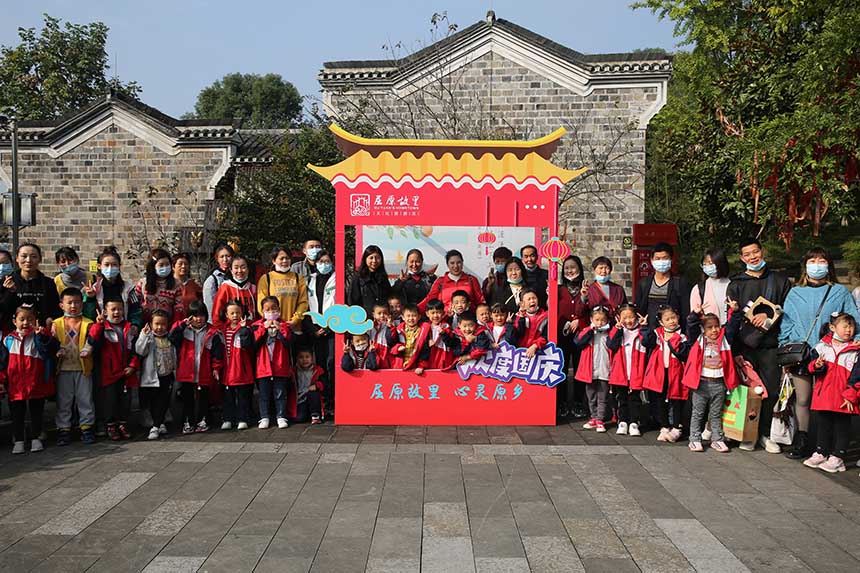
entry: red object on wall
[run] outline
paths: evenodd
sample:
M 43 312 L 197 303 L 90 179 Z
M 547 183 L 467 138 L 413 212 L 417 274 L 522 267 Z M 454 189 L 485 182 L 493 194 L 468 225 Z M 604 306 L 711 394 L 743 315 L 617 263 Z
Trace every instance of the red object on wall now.
M 632 267 L 633 293 L 636 293 L 639 280 L 644 278 L 653 273 L 653 269 L 650 262 L 651 256 L 650 247 L 659 242 L 667 243 L 674 246 L 678 244 L 677 226 L 673 224 L 633 224 L 633 239 L 634 245 Z M 676 248 L 673 257 L 673 272 L 677 271 L 678 265 L 678 254 Z

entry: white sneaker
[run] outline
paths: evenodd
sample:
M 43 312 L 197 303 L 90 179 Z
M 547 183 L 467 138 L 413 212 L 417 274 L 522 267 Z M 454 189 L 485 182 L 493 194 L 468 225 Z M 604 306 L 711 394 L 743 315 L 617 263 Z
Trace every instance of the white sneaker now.
M 703 441 L 710 441 L 712 436 L 712 433 L 710 429 L 706 427 L 702 432 L 701 436 Z
M 769 453 L 773 454 L 777 454 L 781 453 L 781 449 L 780 445 L 775 442 L 768 437 L 762 436 L 759 441 L 760 445 Z
M 15 441 L 13 447 L 12 454 L 24 454 L 25 450 L 24 441 Z
M 641 436 L 641 432 L 637 423 L 631 423 L 629 426 L 628 431 L 628 435 L 631 436 Z
M 221 426 L 221 430 L 231 430 L 232 428 L 232 423 L 228 421 L 224 421 Z
M 162 423 L 159 427 L 158 430 L 159 435 L 165 435 L 169 432 L 168 431 L 165 424 Z
M 288 419 L 284 418 L 278 418 L 277 420 L 277 424 L 279 429 L 284 429 L 289 427 Z
M 740 450 L 747 451 L 754 451 L 756 443 L 755 441 L 749 441 L 747 442 L 741 442 L 739 446 L 738 446 Z
M 581 427 L 584 429 L 593 429 L 597 427 L 597 421 L 593 418 L 592 418 Z
M 617 429 L 616 431 L 616 435 L 627 435 L 628 433 L 628 425 L 627 423 L 622 421 L 618 423 Z
M 41 440 L 37 438 L 38 439 L 33 439 L 31 442 L 31 447 L 30 451 L 33 452 L 40 452 L 44 450 L 44 448 L 43 444 Z
M 238 431 L 239 430 L 243 430 L 248 429 L 248 424 L 245 422 L 239 422 L 237 426 Z
M 268 429 L 269 427 L 269 419 L 267 418 L 261 418 L 258 424 L 258 429 Z
M 159 428 L 155 426 L 153 426 L 150 430 L 147 439 L 150 440 L 157 440 L 159 437 Z

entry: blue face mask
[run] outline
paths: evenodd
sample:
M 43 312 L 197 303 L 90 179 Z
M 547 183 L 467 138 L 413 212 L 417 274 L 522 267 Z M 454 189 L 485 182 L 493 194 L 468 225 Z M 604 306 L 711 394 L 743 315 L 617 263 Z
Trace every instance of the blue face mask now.
M 701 267 L 703 271 L 708 277 L 715 278 L 718 272 L 716 265 L 712 264 L 707 265 L 702 265 Z
M 609 330 L 610 326 L 609 324 L 604 324 L 604 325 L 596 327 L 595 328 L 596 331 L 600 332 L 604 332 Z
M 829 272 L 829 265 L 825 263 L 824 264 L 818 263 L 806 263 L 806 272 L 807 276 L 813 279 L 818 280 L 825 278 Z
M 507 279 L 508 283 L 513 284 L 518 284 L 522 283 L 523 279 L 524 278 L 520 277 L 517 279 L 513 279 L 509 277 Z
M 106 279 L 111 280 L 119 276 L 120 272 L 120 268 L 111 266 L 109 267 L 102 267 L 101 273 Z
M 63 268 L 62 272 L 67 275 L 72 275 L 78 272 L 79 268 L 79 264 L 70 264 Z
M 505 271 L 506 265 L 504 264 L 497 264 L 494 266 L 496 274 L 497 273 L 504 273 Z
M 610 280 L 610 275 L 608 274 L 604 276 L 598 275 L 593 276 L 598 283 L 604 284 L 608 283 Z
M 0 266 L 0 277 L 5 277 L 11 275 L 13 271 L 13 265 L 10 263 L 2 263 Z
M 320 274 L 326 275 L 331 273 L 332 271 L 332 263 L 331 263 L 325 262 L 327 263 L 320 263 L 317 265 L 317 269 Z
M 171 267 L 167 266 L 157 267 L 155 269 L 156 275 L 160 278 L 165 278 L 170 275 L 172 271 Z
M 307 256 L 309 260 L 315 261 L 318 257 L 322 249 L 317 247 L 312 247 L 314 248 L 308 248 L 307 251 Z
M 662 273 L 666 273 L 671 270 L 672 262 L 671 260 L 652 260 L 652 266 L 656 272 Z
M 754 265 L 747 264 L 746 267 L 747 270 L 755 272 L 761 271 L 766 266 L 766 262 L 763 258 L 758 264 Z

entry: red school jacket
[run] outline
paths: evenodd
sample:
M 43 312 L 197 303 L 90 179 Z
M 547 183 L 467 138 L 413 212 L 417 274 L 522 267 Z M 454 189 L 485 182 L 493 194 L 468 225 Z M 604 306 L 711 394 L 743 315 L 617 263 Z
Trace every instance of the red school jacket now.
M 454 346 L 453 355 L 458 358 L 467 355 L 469 359 L 476 360 L 481 358 L 486 355 L 488 351 L 492 349 L 492 338 L 485 327 L 479 325 L 474 332 L 474 338 L 472 342 L 467 341 L 464 334 L 458 329 L 454 331 L 454 338 L 451 340 Z M 456 366 L 456 362 L 452 362 L 445 370 L 453 370 Z
M 293 383 L 289 385 L 286 404 L 286 411 L 288 418 L 297 418 L 298 392 L 298 381 L 296 377 L 297 367 L 293 372 Z M 325 413 L 324 392 L 323 394 L 325 384 L 323 380 L 324 371 L 319 365 L 314 365 L 312 377 L 310 383 L 316 385 L 320 396 L 321 410 Z
M 126 387 L 137 387 L 139 383 L 137 372 L 140 368 L 140 361 L 134 350 L 134 339 L 131 335 L 130 331 L 133 325 L 125 319 L 119 324 L 113 325 L 107 322 L 92 324 L 88 334 L 88 341 L 96 353 L 99 366 L 98 370 L 100 381 L 102 387 L 108 386 L 124 378 L 123 370 L 128 367 L 134 368 L 135 372 L 124 380 Z
M 646 350 L 643 344 L 641 329 L 637 329 L 632 344 L 630 371 L 629 380 L 627 374 L 627 358 L 624 346 L 625 328 L 612 327 L 608 344 L 611 352 L 610 375 L 609 384 L 615 386 L 624 386 L 634 391 L 643 390 L 643 380 L 646 364 Z
M 581 382 L 590 384 L 593 382 L 594 336 L 594 331 L 593 327 L 589 326 L 580 330 L 577 334 L 575 340 L 575 345 L 581 349 L 580 360 L 575 375 L 575 379 Z M 607 350 L 611 362 L 612 353 L 609 350 L 608 344 L 610 335 L 610 331 L 606 331 L 607 341 Z
M 682 382 L 685 387 L 695 390 L 699 388 L 702 372 L 705 343 L 704 334 L 700 334 L 696 340 L 691 346 L 685 367 Z M 738 386 L 739 381 L 735 368 L 735 364 L 730 345 L 726 337 L 726 332 L 724 326 L 720 331 L 718 340 L 724 380 L 727 389 L 731 390 Z
M 426 312 L 426 307 L 428 302 L 433 299 L 437 299 L 443 302 L 446 314 L 449 312 L 453 293 L 459 290 L 466 292 L 469 297 L 470 308 L 476 308 L 478 304 L 485 302 L 480 283 L 477 278 L 464 272 L 457 281 L 452 280 L 446 272 L 442 277 L 438 278 L 433 284 L 428 294 L 423 301 L 418 304 L 419 309 L 422 313 Z
M 402 352 L 405 347 L 405 334 L 406 324 L 402 323 L 395 328 L 395 333 L 397 342 L 391 347 L 391 353 L 389 357 L 391 368 L 407 370 L 419 367 L 426 369 L 429 368 L 429 363 L 430 349 L 428 343 L 430 339 L 431 329 L 430 323 L 426 322 L 422 322 L 418 324 L 419 332 L 414 347 L 413 352 L 408 361 L 404 362 Z
M 514 320 L 514 338 L 517 342 L 517 347 L 527 348 L 533 344 L 536 344 L 539 351 L 548 344 L 547 333 L 549 318 L 548 314 L 544 309 L 540 309 L 533 315 L 527 314 L 524 316 L 517 314 Z
M 666 393 L 666 398 L 672 400 L 687 400 L 689 393 L 688 388 L 682 384 L 683 374 L 683 361 L 675 354 L 684 354 L 683 346 L 687 340 L 685 335 L 678 331 L 671 336 L 668 343 L 671 349 L 669 353 L 668 382 L 666 383 L 665 370 L 663 363 L 663 349 L 665 344 L 663 327 L 659 327 L 653 331 L 649 331 L 644 342 L 645 346 L 651 348 L 653 343 L 653 348 L 647 362 L 643 382 L 643 389 Z
M 223 329 L 225 322 L 221 317 L 222 312 L 226 312 L 226 307 L 230 301 L 238 300 L 243 310 L 243 317 L 249 321 L 255 319 L 256 315 L 256 285 L 249 280 L 241 287 L 230 279 L 224 281 L 218 289 L 213 303 L 213 307 L 210 311 L 210 318 L 212 323 L 220 329 Z
M 452 330 L 447 322 L 443 322 L 438 325 L 430 324 L 430 336 L 428 343 L 430 350 L 430 355 L 428 368 L 441 370 L 446 368 L 452 364 L 454 360 L 453 350 L 448 343 L 454 335 Z
M 391 363 L 390 347 L 396 343 L 396 339 L 394 333 L 394 327 L 386 324 L 376 325 L 375 322 L 372 330 L 368 333 L 370 337 L 370 341 L 374 344 L 374 348 L 377 356 L 377 365 L 379 369 L 388 369 L 392 368 Z
M 43 328 L 37 331 L 33 331 L 23 336 L 15 330 L 4 337 L 0 346 L 0 380 L 7 386 L 8 398 L 12 401 L 47 398 L 56 393 L 53 375 L 54 358 L 59 348 L 59 341 L 53 337 L 47 329 Z
M 223 376 L 222 372 L 224 363 L 224 345 L 221 333 L 213 326 L 207 323 L 200 331 L 196 331 L 183 321 L 174 324 L 168 338 L 177 350 L 177 363 L 176 380 L 181 383 L 195 383 L 195 363 L 198 367 L 197 378 L 197 386 L 211 387 L 217 384 L 212 375 L 212 370 L 219 371 L 219 376 Z M 201 354 L 198 360 L 195 360 L 196 345 L 194 340 L 199 336 L 204 337 Z
M 812 396 L 811 409 L 818 411 L 829 411 L 841 413 L 848 413 L 847 409 L 841 407 L 845 399 L 857 406 L 860 399 L 858 392 L 860 388 L 860 361 L 857 356 L 860 352 L 860 342 L 855 340 L 846 344 L 837 352 L 833 345 L 833 338 L 832 333 L 828 333 L 814 348 L 809 357 L 808 371 L 815 376 L 815 383 Z M 820 370 L 815 370 L 815 362 L 819 356 L 823 357 L 825 363 Z
M 222 332 L 225 340 L 231 340 L 226 345 L 223 384 L 229 387 L 253 384 L 255 380 L 254 371 L 254 342 L 253 335 L 249 328 L 240 326 L 234 329 L 225 325 Z M 232 337 L 227 336 L 232 333 Z
M 256 349 L 256 378 L 278 377 L 285 378 L 290 376 L 292 372 L 290 353 L 290 342 L 292 338 L 291 326 L 289 322 L 279 321 L 274 345 L 270 356 L 268 345 L 268 329 L 264 326 L 265 320 L 261 319 L 251 325 L 251 330 L 254 336 Z

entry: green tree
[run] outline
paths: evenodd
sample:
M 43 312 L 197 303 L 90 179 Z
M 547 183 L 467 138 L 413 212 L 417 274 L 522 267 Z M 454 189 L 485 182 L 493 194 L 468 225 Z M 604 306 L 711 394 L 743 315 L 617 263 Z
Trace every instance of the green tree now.
M 807 228 L 815 236 L 825 220 L 844 224 L 858 217 L 860 122 L 860 34 L 860 6 L 850 0 L 787 2 L 776 0 L 646 0 L 636 4 L 674 21 L 682 44 L 694 46 L 688 54 L 679 54 L 674 61 L 675 75 L 670 85 L 668 103 L 649 126 L 647 189 L 649 219 L 674 221 L 682 225 L 682 236 L 727 239 L 752 232 L 790 246 L 796 229 Z
M 297 89 L 290 83 L 277 74 L 262 75 L 233 73 L 225 76 L 200 92 L 193 114 L 185 114 L 189 118 L 227 118 L 240 117 L 244 119 L 243 127 L 263 129 L 292 127 L 298 123 L 302 114 L 302 99 Z
M 135 82 L 124 83 L 116 78 L 107 78 L 108 56 L 105 47 L 109 28 L 101 22 L 79 25 L 66 22 L 63 26 L 60 20 L 45 14 L 43 28 L 38 34 L 35 28 L 19 28 L 20 45 L 0 48 L 0 110 L 13 108 L 20 119 L 35 120 L 51 119 L 82 107 L 111 89 L 136 97 L 142 88 Z

